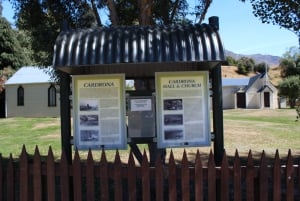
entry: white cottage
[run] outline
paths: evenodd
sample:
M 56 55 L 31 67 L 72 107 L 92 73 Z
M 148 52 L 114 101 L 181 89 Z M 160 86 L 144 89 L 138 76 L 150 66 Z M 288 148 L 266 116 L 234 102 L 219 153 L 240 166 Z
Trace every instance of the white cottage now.
M 5 84 L 6 92 L 6 117 L 56 117 L 60 116 L 59 91 L 59 87 L 53 82 L 51 82 L 51 78 L 49 74 L 43 69 L 36 67 L 23 67 L 16 72 Z
M 259 109 L 268 108 L 273 109 L 278 108 L 278 98 L 277 94 L 278 92 L 275 86 L 270 82 L 267 73 L 259 74 L 252 77 L 242 78 L 222 78 L 223 100 L 223 108 L 226 109 L 244 108 L 251 109 Z

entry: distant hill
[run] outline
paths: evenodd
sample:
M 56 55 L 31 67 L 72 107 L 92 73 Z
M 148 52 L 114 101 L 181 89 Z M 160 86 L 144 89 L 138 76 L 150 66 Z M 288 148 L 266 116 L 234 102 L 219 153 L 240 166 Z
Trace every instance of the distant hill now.
M 281 57 L 269 55 L 257 54 L 248 55 L 238 54 L 228 50 L 225 50 L 225 54 L 226 56 L 230 56 L 236 60 L 242 58 L 240 57 L 245 57 L 252 58 L 257 64 L 260 63 L 264 62 L 268 64 L 270 66 L 275 67 L 279 65 Z
M 222 64 L 222 77 L 225 78 L 236 78 L 251 77 L 256 75 L 254 74 L 256 73 L 252 72 L 246 75 L 240 74 L 237 73 L 238 69 L 238 67 L 236 66 L 223 66 Z M 268 72 L 268 75 L 272 84 L 276 86 L 278 86 L 279 82 L 282 81 L 283 77 L 282 79 L 280 72 L 280 68 L 278 67 L 272 67 L 274 68 L 270 68 Z

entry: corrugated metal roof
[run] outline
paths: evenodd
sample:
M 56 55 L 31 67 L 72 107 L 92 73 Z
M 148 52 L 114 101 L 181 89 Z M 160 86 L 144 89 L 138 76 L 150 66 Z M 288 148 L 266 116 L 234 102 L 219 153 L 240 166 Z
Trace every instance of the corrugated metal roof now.
M 244 78 L 222 78 L 222 86 L 238 86 L 242 87 L 243 86 L 247 86 L 249 84 L 250 78 L 251 77 L 248 77 Z
M 150 26 L 125 26 L 105 28 L 67 31 L 60 33 L 56 41 L 54 51 L 53 66 L 69 73 L 98 72 L 106 73 L 119 72 L 129 73 L 133 71 L 142 71 L 135 68 L 128 69 L 130 64 L 139 64 L 140 69 L 142 64 L 144 73 L 146 72 L 144 67 L 151 68 L 156 67 L 156 71 L 160 68 L 167 68 L 164 70 L 171 70 L 168 65 L 179 68 L 185 67 L 192 68 L 197 68 L 205 66 L 198 63 L 206 64 L 207 69 L 217 63 L 225 60 L 223 46 L 217 30 L 209 24 L 197 24 L 195 25 Z M 109 66 L 110 71 L 104 67 Z M 81 69 L 79 72 L 76 70 Z
M 264 79 L 264 77 L 268 74 L 263 73 L 261 74 L 257 74 L 251 77 L 239 78 L 222 78 L 222 86 L 231 86 L 242 87 L 244 91 L 246 91 L 250 88 L 251 88 L 254 83 L 259 79 Z
M 51 79 L 50 75 L 45 72 L 45 69 L 42 69 L 38 67 L 28 66 L 20 68 L 15 74 L 14 72 L 13 76 L 6 81 L 5 85 L 22 84 L 44 83 L 47 83 L 51 81 Z

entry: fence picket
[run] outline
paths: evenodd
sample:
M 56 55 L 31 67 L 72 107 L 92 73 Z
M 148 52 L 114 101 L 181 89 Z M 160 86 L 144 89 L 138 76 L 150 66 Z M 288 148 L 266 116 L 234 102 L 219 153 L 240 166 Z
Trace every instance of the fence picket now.
M 216 193 L 217 195 L 216 188 L 216 167 L 213 154 L 211 150 L 209 155 L 208 162 L 208 169 L 207 167 L 208 175 L 208 182 L 207 180 L 208 186 L 208 201 L 216 201 Z
M 224 152 L 221 165 L 221 194 L 218 196 L 220 196 L 222 201 L 229 201 L 229 170 L 228 159 L 226 153 L 227 152 Z
M 182 200 L 186 200 L 186 201 L 190 200 L 190 180 L 188 159 L 187 158 L 186 152 L 184 149 L 183 157 L 181 163 L 181 186 L 182 196 Z
M 300 189 L 300 170 L 299 165 L 295 165 L 291 150 L 289 150 L 286 165 L 281 165 L 278 149 L 273 162 L 270 166 L 263 150 L 259 164 L 255 167 L 251 149 L 248 154 L 246 167 L 241 166 L 241 159 L 236 149 L 232 167 L 229 165 L 229 161 L 225 152 L 220 167 L 216 167 L 214 157 L 211 150 L 208 159 L 207 166 L 203 167 L 199 151 L 197 151 L 194 165 L 190 164 L 185 150 L 180 165 L 176 165 L 172 149 L 169 158 L 168 168 L 164 168 L 164 164 L 158 155 L 154 167 L 150 167 L 146 152 L 144 150 L 141 167 L 135 165 L 135 160 L 132 152 L 130 152 L 127 165 L 122 165 L 118 150 L 115 155 L 115 162 L 107 163 L 106 154 L 102 151 L 100 163 L 95 163 L 91 149 L 85 162 L 80 160 L 78 150 L 74 155 L 73 164 L 69 163 L 63 151 L 59 162 L 55 162 L 51 147 L 49 148 L 46 162 L 42 158 L 36 146 L 33 158 L 29 158 L 25 146 L 23 146 L 19 160 L 13 160 L 12 154 L 3 166 L 3 157 L 0 153 L 0 200 L 17 200 L 21 201 L 40 200 L 55 201 L 56 199 L 66 201 L 89 200 L 87 201 L 101 200 L 127 200 L 132 201 L 141 200 L 145 201 L 156 200 L 188 200 L 203 201 L 230 200 L 239 201 L 243 200 L 250 201 L 258 200 L 263 201 L 271 200 L 275 201 L 284 200 L 289 201 L 298 200 Z M 141 181 L 141 185 L 136 184 Z
M 278 149 L 275 154 L 275 157 L 273 171 L 273 201 L 280 201 L 281 199 L 281 170 L 279 154 Z
M 94 162 L 91 150 L 89 150 L 87 159 L 86 178 L 86 192 L 87 201 L 94 201 L 95 199 L 95 193 L 94 176 Z
M 100 173 L 100 193 L 101 201 L 108 201 L 109 199 L 109 195 L 108 180 L 109 182 L 108 175 L 108 165 L 104 149 L 101 154 L 100 165 L 99 169 Z
M 241 180 L 242 182 L 241 167 L 240 158 L 237 150 L 236 150 L 234 159 L 233 170 L 233 183 L 234 201 L 241 201 L 242 199 L 242 193 Z
M 114 167 L 114 181 L 115 193 L 114 191 L 115 199 L 113 200 L 117 201 L 121 201 L 122 199 L 122 194 L 123 190 L 122 183 L 122 166 L 119 153 L 117 149 L 117 151 L 115 156 Z
M 132 151 L 131 151 L 129 155 L 128 164 L 128 195 L 129 201 L 135 201 L 137 200 L 136 193 L 136 172 L 135 163 Z
M 7 183 L 7 200 L 15 200 L 15 195 L 14 197 L 15 193 L 14 188 L 15 185 L 14 180 L 15 182 L 14 177 L 15 179 L 14 168 L 12 154 L 10 154 L 10 155 L 7 168 L 7 175 L 6 179 Z
M 197 151 L 195 161 L 195 193 L 195 201 L 203 201 L 203 169 L 200 154 L 198 149 Z
M 42 199 L 42 186 L 41 169 L 41 159 L 39 151 L 37 146 L 36 145 L 33 161 L 33 192 L 34 190 L 33 196 L 33 200 L 36 201 L 41 201 Z
M 25 146 L 24 144 L 23 146 L 20 158 L 20 201 L 28 201 L 29 199 L 29 173 L 28 162 L 28 158 Z
M 80 201 L 84 200 L 82 198 L 82 179 L 81 169 L 80 160 L 79 154 L 77 149 L 75 152 L 75 155 L 73 161 L 73 191 L 74 196 L 73 200 L 76 201 Z
M 157 155 L 155 166 L 155 183 L 156 199 L 154 200 L 164 200 L 164 177 L 165 179 L 164 173 L 164 169 L 162 161 L 160 155 Z
M 142 180 L 142 193 L 143 201 L 150 201 L 150 171 L 149 164 L 146 152 L 144 150 L 143 156 L 141 170 L 142 168 L 142 176 L 141 174 Z
M 3 167 L 2 158 L 2 154 L 0 154 L 0 201 L 4 200 L 3 199 L 3 194 L 4 196 L 3 189 L 3 180 L 4 182 L 3 175 Z
M 54 158 L 53 154 L 52 149 L 53 148 L 49 147 L 47 159 L 46 165 L 47 173 L 46 171 L 47 181 L 47 200 L 50 201 L 55 201 L 55 167 Z
M 293 201 L 294 199 L 294 179 L 295 181 L 294 175 L 293 158 L 291 152 L 291 150 L 289 150 L 288 155 L 286 167 L 286 173 L 285 177 L 286 181 L 286 201 Z
M 172 150 L 171 151 L 169 160 L 168 175 L 169 173 L 168 177 L 169 191 L 168 193 L 169 197 L 169 201 L 173 201 L 177 200 L 177 195 L 176 182 L 177 178 L 176 171 L 176 166 Z
M 268 201 L 268 173 L 266 159 L 265 152 L 263 151 L 261 158 L 259 173 L 259 200 L 262 201 Z
M 297 165 L 298 167 L 297 166 L 298 170 L 294 173 L 299 177 L 296 179 L 295 180 L 297 181 L 298 185 L 297 191 L 300 192 L 300 160 L 299 160 Z
M 247 160 L 246 175 L 246 195 L 247 201 L 254 201 L 255 199 L 254 181 L 255 177 L 254 163 L 252 155 L 252 151 L 250 150 L 248 154 Z
M 64 151 L 62 151 L 61 161 L 59 166 L 60 178 L 60 185 L 61 189 L 60 190 L 61 200 L 66 201 L 73 200 L 73 193 L 71 193 L 70 188 L 71 188 L 70 185 L 71 181 L 69 177 L 69 166 L 68 161 L 66 155 Z

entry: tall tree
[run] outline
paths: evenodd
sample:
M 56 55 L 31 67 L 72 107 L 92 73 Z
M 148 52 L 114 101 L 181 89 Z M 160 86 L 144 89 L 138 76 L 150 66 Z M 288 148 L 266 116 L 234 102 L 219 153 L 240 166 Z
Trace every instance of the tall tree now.
M 283 55 L 283 57 L 281 60 L 279 65 L 281 70 L 281 76 L 284 77 L 288 77 L 294 75 L 300 75 L 300 50 L 295 47 L 293 47 Z
M 281 76 L 284 77 L 283 81 L 279 83 L 279 91 L 280 95 L 288 97 L 290 106 L 291 108 L 295 107 L 296 99 L 300 97 L 300 50 L 295 47 L 291 48 L 290 49 L 290 50 L 286 52 L 281 60 L 279 65 L 281 72 Z
M 13 1 L 16 11 L 17 27 L 21 30 L 25 31 L 31 39 L 31 46 L 33 50 L 34 54 L 34 59 L 38 65 L 50 65 L 52 60 L 52 55 L 54 43 L 55 40 L 60 31 L 60 27 L 64 21 L 68 23 L 70 27 L 75 28 L 87 28 L 91 27 L 96 26 L 97 22 L 93 11 L 91 7 L 83 1 L 78 2 L 60 1 L 56 1 L 50 0 L 46 1 L 28 0 L 17 0 Z
M 0 70 L 1 70 L 6 67 L 11 67 L 14 69 L 16 69 L 24 65 L 27 65 L 31 63 L 30 61 L 30 57 L 28 57 L 26 53 L 27 53 L 26 48 L 22 47 L 20 43 L 23 39 L 16 30 L 12 29 L 10 24 L 5 18 L 1 17 L 0 18 Z
M 281 82 L 279 84 L 279 91 L 280 95 L 285 96 L 289 98 L 290 107 L 293 108 L 295 107 L 296 99 L 300 97 L 300 76 L 298 75 L 294 75 L 286 78 Z
M 61 24 L 68 24 L 68 28 L 85 28 L 106 26 L 127 25 L 148 25 L 161 24 L 184 23 L 192 23 L 186 17 L 189 11 L 189 7 L 186 0 L 105 0 L 62 0 L 58 1 L 54 0 L 9 0 L 14 5 L 17 23 L 16 24 L 19 29 L 26 31 L 32 40 L 32 48 L 34 52 L 34 58 L 39 64 L 46 65 L 51 64 L 53 48 L 55 40 L 61 29 Z M 211 0 L 199 0 L 197 5 L 192 13 L 199 18 L 200 22 L 204 19 L 207 9 L 211 3 Z M 103 16 L 104 12 L 108 16 Z M 108 24 L 106 20 L 108 18 Z
M 253 9 L 253 14 L 257 17 L 264 23 L 271 23 L 275 25 L 279 25 L 281 27 L 289 30 L 295 33 L 298 37 L 299 41 L 299 46 L 300 44 L 300 22 L 299 24 L 300 18 L 300 1 L 298 0 L 249 0 L 252 5 Z M 244 2 L 248 0 L 240 0 Z

